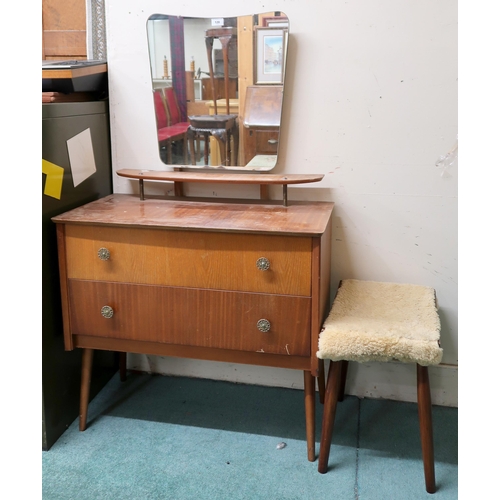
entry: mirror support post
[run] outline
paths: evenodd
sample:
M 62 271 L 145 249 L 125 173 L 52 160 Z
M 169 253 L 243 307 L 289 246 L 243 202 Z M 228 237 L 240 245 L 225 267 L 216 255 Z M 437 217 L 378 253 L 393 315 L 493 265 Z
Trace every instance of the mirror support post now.
M 283 206 L 286 207 L 288 206 L 287 191 L 287 184 L 283 184 Z

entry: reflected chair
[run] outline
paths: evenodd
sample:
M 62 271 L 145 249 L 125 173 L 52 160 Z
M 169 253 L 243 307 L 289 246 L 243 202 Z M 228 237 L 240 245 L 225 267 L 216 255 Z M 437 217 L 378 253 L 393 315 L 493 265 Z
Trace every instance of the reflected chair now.
M 417 363 L 417 397 L 420 432 L 426 489 L 429 494 L 436 491 L 435 481 L 431 399 L 428 371 L 428 366 L 440 364 L 443 352 L 439 344 L 440 334 L 440 321 L 438 316 L 434 289 L 425 286 L 353 280 L 348 279 L 341 282 L 331 310 L 320 334 L 317 356 L 321 360 L 330 359 L 326 388 L 318 469 L 321 474 L 327 471 L 337 403 L 343 399 L 349 361 L 364 362 L 385 362 L 393 360 L 408 363 Z
M 219 145 L 222 166 L 237 165 L 238 161 L 239 134 L 238 115 L 230 114 L 229 93 L 229 73 L 228 62 L 229 58 L 228 49 L 231 40 L 236 40 L 237 30 L 233 26 L 206 30 L 205 38 L 214 106 L 214 115 L 201 115 L 189 116 L 190 126 L 188 130 L 188 135 L 191 151 L 194 151 L 194 138 L 204 136 L 205 147 L 204 164 L 208 166 L 208 136 L 214 137 Z M 217 100 L 212 55 L 214 39 L 219 39 L 222 46 L 224 70 L 226 114 L 218 115 Z M 193 166 L 195 163 L 195 157 L 192 152 L 191 157 Z
M 190 124 L 186 122 L 180 122 L 180 114 L 178 104 L 177 105 L 174 93 L 172 97 L 173 88 L 159 89 L 154 90 L 154 101 L 157 124 L 157 129 L 158 141 L 160 148 L 166 147 L 167 159 L 166 157 L 167 164 L 172 164 L 172 141 L 183 141 L 183 156 L 184 164 L 187 164 L 188 158 L 188 152 L 187 143 L 188 145 L 187 130 Z M 169 100 L 172 102 L 172 112 L 168 104 Z

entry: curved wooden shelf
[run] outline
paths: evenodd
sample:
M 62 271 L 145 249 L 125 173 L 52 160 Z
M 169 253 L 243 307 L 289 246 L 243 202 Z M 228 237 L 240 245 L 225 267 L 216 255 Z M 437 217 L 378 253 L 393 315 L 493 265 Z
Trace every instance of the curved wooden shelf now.
M 279 185 L 283 185 L 283 197 L 284 205 L 287 206 L 287 186 L 291 184 L 299 184 L 319 182 L 323 179 L 324 174 L 291 174 L 287 175 L 265 174 L 256 174 L 214 173 L 180 172 L 178 171 L 163 171 L 132 169 L 123 169 L 116 172 L 118 176 L 139 180 L 140 188 L 140 197 L 144 200 L 144 190 L 143 181 L 172 181 L 175 183 L 182 183 L 186 182 L 240 184 Z
M 158 181 L 193 182 L 225 183 L 244 184 L 275 184 L 282 185 L 308 183 L 318 182 L 322 180 L 324 175 L 320 174 L 314 175 L 306 175 L 296 174 L 284 175 L 262 174 L 243 174 L 221 173 L 202 173 L 192 172 L 162 171 L 131 169 L 123 169 L 116 172 L 120 176 L 135 179 L 140 179 Z

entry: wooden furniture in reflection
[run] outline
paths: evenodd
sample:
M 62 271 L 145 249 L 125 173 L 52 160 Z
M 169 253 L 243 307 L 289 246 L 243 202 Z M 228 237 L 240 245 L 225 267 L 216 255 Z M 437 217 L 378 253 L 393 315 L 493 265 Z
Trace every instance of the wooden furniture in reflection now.
M 199 116 L 189 116 L 190 124 L 187 133 L 188 140 L 190 145 L 191 160 L 191 164 L 195 165 L 196 154 L 194 148 L 195 141 L 201 136 L 204 138 L 204 165 L 209 166 L 209 154 L 210 148 L 209 137 L 216 140 L 212 142 L 217 143 L 220 156 L 212 157 L 212 165 L 216 166 L 219 165 L 226 166 L 231 165 L 231 158 L 237 158 L 238 149 L 239 134 L 235 115 L 201 115 Z M 220 158 L 220 162 L 215 164 L 215 158 Z
M 216 100 L 225 99 L 226 95 L 225 90 L 225 85 L 224 78 L 219 77 L 215 77 L 214 80 L 215 90 L 212 86 L 211 78 L 201 78 L 202 98 L 204 100 L 212 100 L 214 97 L 214 89 Z M 229 78 L 229 98 L 232 99 L 237 98 L 237 87 L 238 83 L 237 78 Z
M 243 117 L 243 129 L 244 131 L 242 140 L 244 144 L 244 165 L 247 165 L 256 155 L 277 155 L 282 104 L 283 86 L 247 86 L 245 106 Z
M 114 194 L 53 218 L 57 228 L 62 298 L 65 350 L 83 348 L 80 421 L 80 430 L 85 430 L 87 423 L 88 396 L 93 353 L 95 349 L 249 364 L 302 370 L 304 375 L 307 454 L 309 461 L 315 461 L 315 379 L 322 371 L 316 354 L 320 328 L 329 308 L 331 227 L 332 203 L 294 202 L 285 208 L 278 202 L 255 203 L 190 201 L 186 199 L 142 199 L 133 195 Z
M 222 150 L 217 143 L 217 138 L 212 135 L 209 139 L 209 147 L 210 155 L 209 162 L 211 166 L 217 166 L 223 164 L 226 161 L 221 158 L 221 152 Z M 236 156 L 239 152 L 239 147 L 235 147 L 234 144 L 228 149 L 233 156 L 230 160 L 229 165 L 238 165 L 238 157 Z M 239 99 L 229 99 L 230 110 L 230 114 L 238 115 L 239 109 Z M 213 100 L 206 101 L 209 115 L 215 115 L 215 104 Z M 219 99 L 216 103 L 219 109 L 225 104 L 225 100 Z M 233 131 L 233 135 L 231 135 L 232 140 L 234 140 L 234 134 L 238 134 L 239 138 L 239 126 L 238 129 Z
M 209 136 L 215 137 L 219 146 L 221 160 L 220 165 L 225 166 L 230 166 L 233 158 L 237 160 L 238 156 L 239 134 L 237 114 L 230 114 L 229 91 L 228 54 L 228 48 L 232 38 L 236 39 L 237 29 L 233 27 L 221 27 L 223 28 L 210 29 L 206 31 L 205 38 L 212 91 L 212 99 L 214 103 L 214 115 L 189 116 L 190 125 L 188 133 L 190 144 L 193 145 L 196 137 L 203 136 L 205 141 L 204 165 L 208 165 L 208 140 Z M 218 114 L 217 99 L 212 53 L 214 39 L 219 39 L 221 43 L 224 62 L 224 84 L 226 108 L 226 114 Z M 191 149 L 192 164 L 195 165 L 193 149 Z

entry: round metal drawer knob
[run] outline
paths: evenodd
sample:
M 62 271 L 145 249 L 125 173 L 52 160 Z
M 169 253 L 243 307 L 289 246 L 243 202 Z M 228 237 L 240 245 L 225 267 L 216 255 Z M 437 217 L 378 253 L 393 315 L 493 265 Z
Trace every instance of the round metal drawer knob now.
M 101 309 L 101 314 L 103 317 L 108 319 L 113 317 L 114 312 L 112 308 L 109 306 L 103 306 Z
M 109 260 L 110 258 L 110 253 L 108 249 L 104 248 L 100 248 L 97 253 L 98 254 L 98 258 L 102 260 Z
M 269 331 L 271 327 L 271 326 L 270 322 L 266 319 L 260 319 L 257 323 L 257 327 L 259 331 L 264 332 L 264 333 Z
M 261 257 L 256 261 L 256 265 L 258 269 L 264 271 L 269 270 L 270 266 L 270 262 L 267 258 L 263 257 Z

